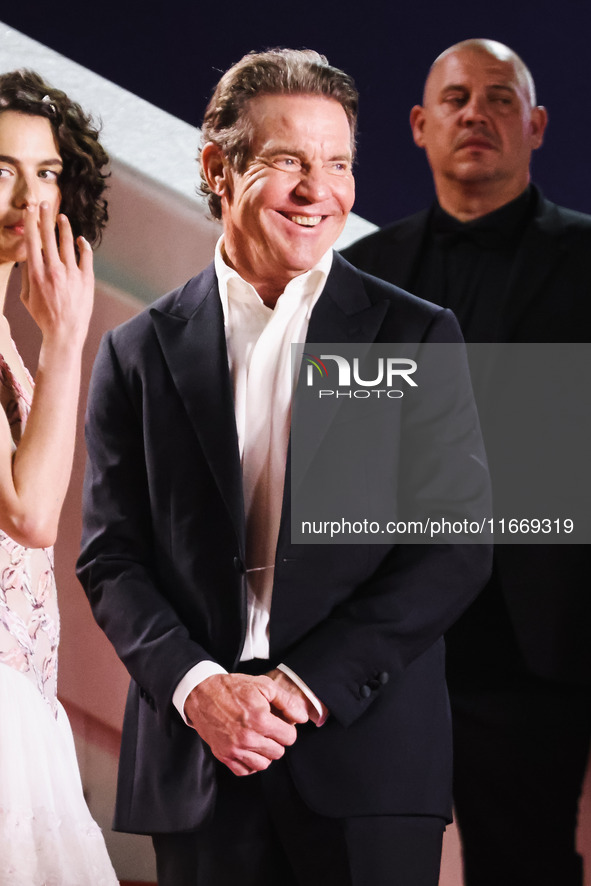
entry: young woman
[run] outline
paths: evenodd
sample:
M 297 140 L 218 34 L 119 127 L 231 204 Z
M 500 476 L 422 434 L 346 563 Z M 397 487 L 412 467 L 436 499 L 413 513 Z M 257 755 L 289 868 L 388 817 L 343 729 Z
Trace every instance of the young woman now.
M 83 797 L 70 726 L 56 695 L 59 624 L 52 549 L 71 471 L 80 380 L 81 355 L 92 310 L 94 284 L 91 243 L 97 241 L 107 217 L 102 168 L 108 160 L 89 117 L 61 91 L 51 88 L 35 73 L 23 70 L 0 75 L 0 306 L 2 310 L 10 275 L 16 263 L 22 263 L 22 301 L 43 334 L 35 387 L 18 354 L 4 313 L 0 314 L 0 667 L 0 886 L 112 886 L 117 883 L 101 833 L 89 813 Z

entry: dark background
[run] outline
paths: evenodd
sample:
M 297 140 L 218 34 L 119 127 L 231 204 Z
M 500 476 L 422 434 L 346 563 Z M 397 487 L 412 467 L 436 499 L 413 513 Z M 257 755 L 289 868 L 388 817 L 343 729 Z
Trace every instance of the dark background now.
M 380 225 L 424 207 L 432 198 L 431 180 L 423 154 L 412 142 L 408 121 L 410 106 L 420 101 L 423 81 L 432 59 L 450 44 L 471 37 L 489 37 L 506 43 L 522 55 L 535 77 L 539 101 L 549 108 L 550 122 L 545 144 L 534 158 L 534 177 L 549 199 L 591 213 L 591 5 L 588 0 L 522 0 L 424 2 L 416 0 L 415 5 L 359 0 L 357 4 L 326 0 L 258 0 L 252 5 L 234 0 L 220 3 L 179 0 L 139 4 L 108 0 L 95 5 L 52 0 L 8 4 L 4 0 L 0 20 L 192 124 L 199 125 L 206 102 L 219 74 L 249 50 L 275 46 L 310 47 L 326 54 L 331 62 L 354 76 L 361 96 L 356 212 Z

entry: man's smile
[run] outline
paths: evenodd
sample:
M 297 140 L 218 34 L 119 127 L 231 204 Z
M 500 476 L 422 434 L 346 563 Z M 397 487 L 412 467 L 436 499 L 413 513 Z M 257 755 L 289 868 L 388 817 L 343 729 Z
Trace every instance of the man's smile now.
M 292 222 L 301 226 L 314 227 L 320 223 L 323 219 L 325 217 L 321 215 L 314 216 L 298 215 L 291 215 L 287 213 L 280 213 L 285 217 Z

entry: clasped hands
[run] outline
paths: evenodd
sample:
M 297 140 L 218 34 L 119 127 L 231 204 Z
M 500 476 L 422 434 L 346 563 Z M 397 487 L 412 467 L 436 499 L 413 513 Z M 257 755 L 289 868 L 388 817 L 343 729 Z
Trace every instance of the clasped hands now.
M 285 748 L 293 744 L 297 736 L 296 725 L 310 721 L 317 722 L 319 715 L 315 708 L 297 686 L 281 670 L 275 669 L 265 675 L 256 677 L 242 674 L 218 674 L 207 678 L 192 690 L 185 703 L 185 714 L 188 721 L 210 747 L 215 757 L 227 766 L 237 776 L 248 775 L 265 769 L 284 754 Z

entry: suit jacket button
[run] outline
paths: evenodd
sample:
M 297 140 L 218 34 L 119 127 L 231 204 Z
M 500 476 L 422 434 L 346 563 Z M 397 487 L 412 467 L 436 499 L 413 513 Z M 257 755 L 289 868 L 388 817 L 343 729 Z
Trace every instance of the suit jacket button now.
M 366 699 L 370 697 L 371 693 L 371 688 L 367 685 L 362 685 L 360 689 L 360 694 L 362 698 Z
M 245 572 L 244 564 L 240 558 L 236 556 L 235 558 L 234 556 L 233 564 L 236 571 L 242 574 Z
M 381 672 L 378 676 L 379 683 L 382 685 L 388 684 L 389 680 L 389 673 L 387 672 Z

